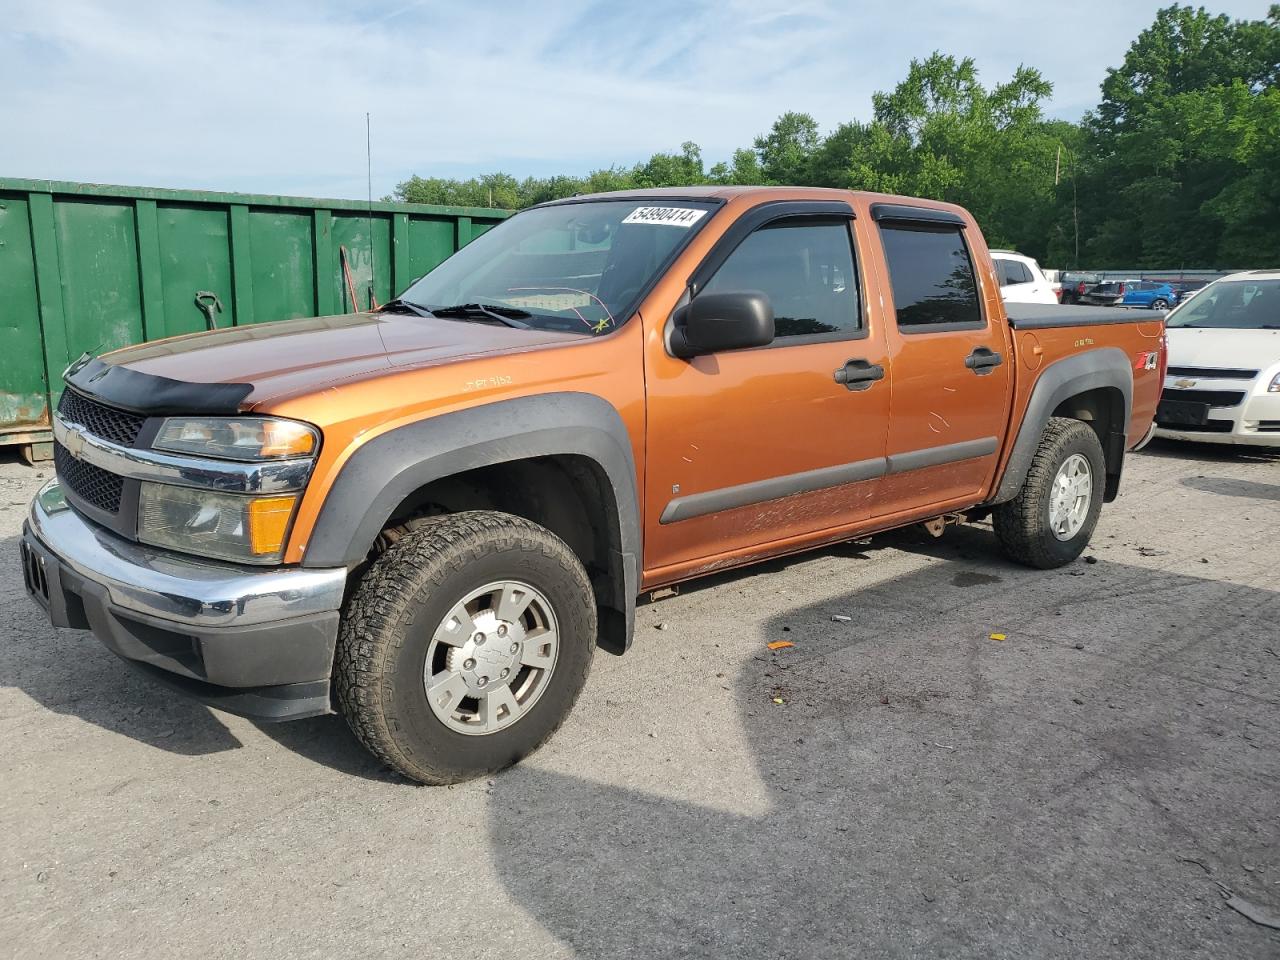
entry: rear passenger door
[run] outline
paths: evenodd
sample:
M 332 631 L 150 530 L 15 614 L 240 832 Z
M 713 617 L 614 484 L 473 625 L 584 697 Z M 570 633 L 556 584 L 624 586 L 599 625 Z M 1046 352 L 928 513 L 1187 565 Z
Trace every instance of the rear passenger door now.
M 875 508 L 878 517 L 943 512 L 961 502 L 975 503 L 991 483 L 1010 412 L 1013 362 L 997 290 L 985 289 L 968 236 L 969 222 L 948 210 L 873 203 L 871 210 L 881 241 L 882 289 L 887 293 L 888 338 L 892 361 L 891 397 L 892 413 L 887 440 L 888 472 L 877 494 Z

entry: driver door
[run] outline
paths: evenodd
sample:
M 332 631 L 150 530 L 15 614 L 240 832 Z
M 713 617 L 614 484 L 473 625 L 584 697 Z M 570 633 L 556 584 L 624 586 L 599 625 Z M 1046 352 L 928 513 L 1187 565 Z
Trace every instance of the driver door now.
M 694 295 L 756 290 L 769 296 L 775 315 L 775 339 L 769 346 L 719 352 L 686 360 L 671 356 L 661 335 L 663 318 L 646 335 L 647 425 L 644 567 L 646 585 L 653 586 L 694 573 L 800 547 L 867 518 L 884 463 L 889 406 L 888 360 L 882 327 L 869 323 L 864 283 L 854 241 L 857 224 L 847 203 L 815 202 L 770 203 L 743 213 L 706 257 L 690 284 Z M 838 378 L 847 368 L 855 373 L 848 385 Z M 855 371 L 876 371 L 860 379 Z

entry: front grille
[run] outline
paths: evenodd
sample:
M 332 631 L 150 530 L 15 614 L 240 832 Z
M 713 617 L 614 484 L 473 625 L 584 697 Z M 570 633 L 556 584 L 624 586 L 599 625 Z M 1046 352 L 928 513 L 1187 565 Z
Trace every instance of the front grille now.
M 1159 426 L 1172 431 L 1185 432 L 1228 433 L 1232 432 L 1234 425 L 1232 421 L 1210 420 L 1203 424 L 1158 423 Z
M 120 445 L 131 446 L 136 442 L 145 421 L 144 417 L 105 405 L 82 395 L 70 389 L 65 389 L 57 410 L 64 420 L 82 425 L 91 434 Z
M 54 441 L 55 470 L 60 483 L 75 496 L 91 506 L 110 514 L 119 513 L 124 478 L 74 457 L 61 443 Z
M 1260 432 L 1280 432 L 1280 420 L 1263 420 L 1258 422 L 1257 429 Z
M 1210 379 L 1223 379 L 1252 380 L 1261 371 L 1236 368 L 1216 368 L 1181 366 L 1170 366 L 1167 371 L 1168 376 Z
M 1162 394 L 1162 400 L 1169 401 L 1204 403 L 1217 408 L 1236 406 L 1242 402 L 1245 396 L 1245 391 L 1180 389 L 1165 389 Z

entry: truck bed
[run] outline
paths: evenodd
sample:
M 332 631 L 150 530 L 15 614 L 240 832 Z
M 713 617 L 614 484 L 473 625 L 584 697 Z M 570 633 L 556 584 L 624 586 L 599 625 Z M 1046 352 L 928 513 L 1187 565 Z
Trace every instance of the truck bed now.
M 1016 303 L 1006 303 L 1005 307 L 1011 326 L 1016 329 L 1036 329 L 1133 323 L 1163 319 L 1163 313 L 1144 311 L 1144 316 L 1135 316 L 1132 310 L 1117 307 Z

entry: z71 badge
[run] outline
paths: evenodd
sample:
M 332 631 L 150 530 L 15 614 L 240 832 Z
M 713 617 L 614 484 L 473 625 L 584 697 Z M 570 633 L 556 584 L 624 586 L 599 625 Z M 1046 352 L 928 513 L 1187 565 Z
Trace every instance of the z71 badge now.
M 1158 369 L 1160 355 L 1158 351 L 1140 353 L 1136 355 L 1134 365 L 1134 370 L 1154 370 Z

